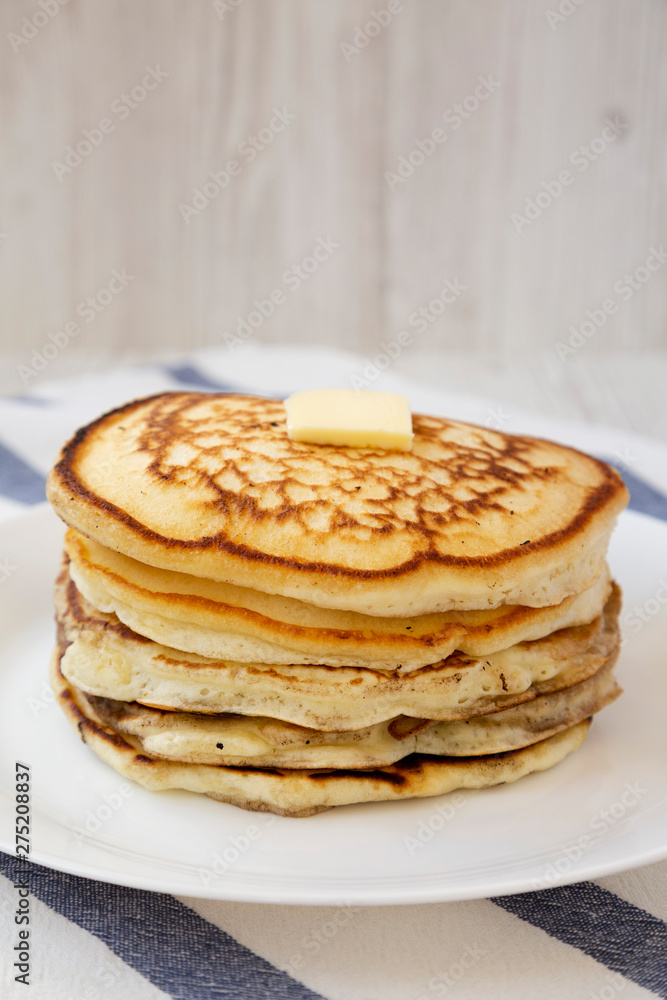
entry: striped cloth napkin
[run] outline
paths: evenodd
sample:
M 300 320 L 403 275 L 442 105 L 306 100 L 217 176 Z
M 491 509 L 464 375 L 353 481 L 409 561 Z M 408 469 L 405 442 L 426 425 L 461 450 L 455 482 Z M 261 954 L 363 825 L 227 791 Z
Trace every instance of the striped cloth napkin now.
M 258 1000 L 275 997 L 281 1000 L 434 1000 L 438 998 L 544 1000 L 667 997 L 667 861 L 621 875 L 525 894 L 454 903 L 375 907 L 325 907 L 247 904 L 176 897 L 98 882 L 30 864 L 32 962 L 29 989 L 15 979 L 17 893 L 27 866 L 8 854 L 0 854 L 0 993 L 3 998 L 29 997 L 33 1000 L 154 1000 L 158 998 Z M 158 364 L 89 373 L 86 377 L 49 383 L 47 372 L 35 377 L 22 396 L 0 399 L 0 522 L 44 500 L 44 478 L 62 442 L 81 424 L 131 398 L 172 389 L 237 390 L 280 396 L 305 387 L 350 385 L 352 376 L 363 372 L 363 359 L 330 349 L 270 348 L 247 344 L 235 352 L 212 349 Z M 630 486 L 633 508 L 667 522 L 667 448 L 625 432 L 578 425 L 505 410 L 494 401 L 432 391 L 387 371 L 372 386 L 409 395 L 414 410 L 437 412 L 510 431 L 518 430 L 571 443 L 615 463 Z

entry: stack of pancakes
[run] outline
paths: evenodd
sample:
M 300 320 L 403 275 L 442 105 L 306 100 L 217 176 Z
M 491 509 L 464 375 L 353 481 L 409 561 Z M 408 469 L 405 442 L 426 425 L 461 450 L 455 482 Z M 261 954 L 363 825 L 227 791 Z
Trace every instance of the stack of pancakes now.
M 413 451 L 400 452 L 298 443 L 289 439 L 281 402 L 242 395 L 169 393 L 130 403 L 81 429 L 65 447 L 48 481 L 48 498 L 68 527 L 56 598 L 59 639 L 53 663 L 53 683 L 61 705 L 86 742 L 107 764 L 151 789 L 184 788 L 247 808 L 303 817 L 334 805 L 435 795 L 507 782 L 556 764 L 583 742 L 592 716 L 620 694 L 612 672 L 618 649 L 619 592 L 605 562 L 609 535 L 629 496 L 618 474 L 605 463 L 563 446 L 434 417 L 413 416 Z

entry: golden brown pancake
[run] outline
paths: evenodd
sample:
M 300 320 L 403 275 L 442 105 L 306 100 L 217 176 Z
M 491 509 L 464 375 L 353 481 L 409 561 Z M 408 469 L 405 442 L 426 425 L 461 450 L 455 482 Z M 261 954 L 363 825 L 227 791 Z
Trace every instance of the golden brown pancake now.
M 587 625 L 561 629 L 541 639 L 516 645 L 478 659 L 457 652 L 439 662 L 409 673 L 379 671 L 367 668 L 261 664 L 209 659 L 155 643 L 129 629 L 115 615 L 99 612 L 82 597 L 68 575 L 66 561 L 56 588 L 56 614 L 65 639 L 70 643 L 62 659 L 62 672 L 71 683 L 91 695 L 161 708 L 209 714 L 228 712 L 267 717 L 325 731 L 359 729 L 403 715 L 451 722 L 496 712 L 572 687 L 591 677 L 616 658 L 619 643 L 618 622 L 621 595 L 615 585 L 603 613 Z
M 106 548 L 70 529 L 65 536 L 66 551 L 71 560 L 70 573 L 81 593 L 99 610 L 112 612 L 137 633 L 164 644 L 208 657 L 275 664 L 317 663 L 333 666 L 366 666 L 376 669 L 409 671 L 434 663 L 457 650 L 473 656 L 485 656 L 521 642 L 544 637 L 556 630 L 589 623 L 600 614 L 612 588 L 607 569 L 590 589 L 567 598 L 555 607 L 534 608 L 512 605 L 478 611 L 451 611 L 405 618 L 374 617 L 347 611 L 324 609 L 299 601 L 148 566 Z
M 581 745 L 587 734 L 590 722 L 586 720 L 535 744 L 510 752 L 473 757 L 443 757 L 413 754 L 390 766 L 368 770 L 298 770 L 181 763 L 154 758 L 138 752 L 131 743 L 112 728 L 97 721 L 86 696 L 70 685 L 61 674 L 58 666 L 63 645 L 55 651 L 52 662 L 52 684 L 59 704 L 83 741 L 107 764 L 150 790 L 187 789 L 246 809 L 296 817 L 309 816 L 335 806 L 362 802 L 387 801 L 439 795 L 461 788 L 479 788 L 513 782 L 530 773 L 553 767 Z
M 456 722 L 435 722 L 402 716 L 360 730 L 324 732 L 266 718 L 226 714 L 211 716 L 160 710 L 141 705 L 85 695 L 93 719 L 119 733 L 141 752 L 151 757 L 185 763 L 299 769 L 366 769 L 390 765 L 415 752 L 438 756 L 478 756 L 506 752 L 536 743 L 592 716 L 614 701 L 622 693 L 608 664 L 590 678 L 564 691 L 541 695 L 530 702 L 489 715 Z
M 548 607 L 591 587 L 602 574 L 609 533 L 629 496 L 618 474 L 604 462 L 552 442 L 512 435 L 436 417 L 413 416 L 414 442 L 411 453 L 304 444 L 287 438 L 284 407 L 279 401 L 239 395 L 168 393 L 127 404 L 77 431 L 49 476 L 47 496 L 65 522 L 105 546 L 152 566 L 294 598 L 319 606 L 382 616 L 412 616 L 456 609 L 483 609 L 508 604 Z

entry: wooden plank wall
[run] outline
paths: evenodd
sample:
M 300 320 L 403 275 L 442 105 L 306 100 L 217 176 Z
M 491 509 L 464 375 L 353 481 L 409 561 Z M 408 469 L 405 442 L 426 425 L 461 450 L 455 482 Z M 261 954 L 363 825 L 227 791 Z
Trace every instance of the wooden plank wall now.
M 660 0 L 273 0 L 71 0 L 3 0 L 0 10 L 0 72 L 2 183 L 0 219 L 0 347 L 5 359 L 5 385 L 16 383 L 15 365 L 72 322 L 79 329 L 52 365 L 54 372 L 77 356 L 119 357 L 225 342 L 244 318 L 260 340 L 334 344 L 367 352 L 408 328 L 422 348 L 514 353 L 552 350 L 607 300 L 614 303 L 600 323 L 599 347 L 608 350 L 666 347 L 667 266 L 641 274 L 628 294 L 626 280 L 666 238 L 667 6 Z M 428 307 L 447 281 L 463 287 L 442 310 Z M 534 219 L 525 223 L 526 199 L 535 200 Z M 65 151 L 83 141 L 81 163 Z M 235 160 L 228 182 L 220 171 Z

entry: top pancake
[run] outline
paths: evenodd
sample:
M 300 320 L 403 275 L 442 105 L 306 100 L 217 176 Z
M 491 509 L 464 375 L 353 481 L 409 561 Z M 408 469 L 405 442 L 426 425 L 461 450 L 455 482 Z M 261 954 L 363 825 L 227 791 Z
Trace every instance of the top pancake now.
M 515 603 L 536 607 L 553 605 L 592 586 L 603 571 L 608 534 L 629 496 L 618 474 L 606 464 L 574 450 L 547 441 L 511 435 L 435 417 L 413 416 L 414 443 L 411 453 L 305 444 L 287 438 L 284 406 L 278 401 L 231 394 L 168 393 L 127 404 L 81 429 L 65 447 L 49 478 L 46 493 L 63 520 L 102 544 L 150 565 L 298 599 L 323 607 L 352 610 L 378 616 L 413 615 L 457 609 L 480 609 Z

